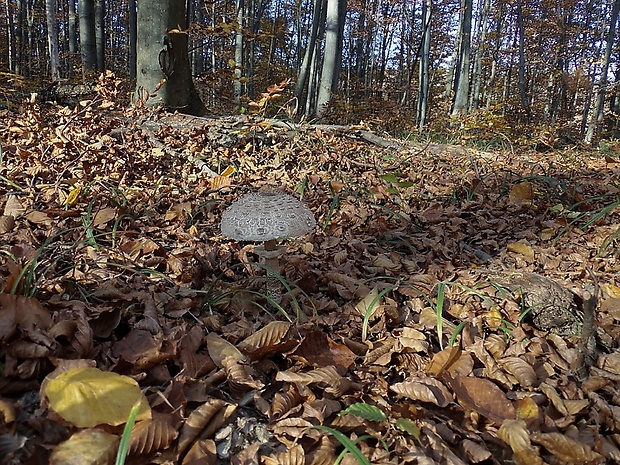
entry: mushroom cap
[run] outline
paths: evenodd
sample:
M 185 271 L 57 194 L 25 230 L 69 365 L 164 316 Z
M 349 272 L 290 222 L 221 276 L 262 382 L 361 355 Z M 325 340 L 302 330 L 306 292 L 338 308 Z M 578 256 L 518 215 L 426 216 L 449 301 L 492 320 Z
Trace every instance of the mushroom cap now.
M 238 241 L 268 241 L 274 239 L 286 237 L 297 237 L 305 234 L 316 228 L 316 222 L 312 213 L 302 202 L 287 194 L 275 192 L 258 192 L 247 195 L 230 205 L 225 211 L 221 220 L 221 231 L 224 236 Z

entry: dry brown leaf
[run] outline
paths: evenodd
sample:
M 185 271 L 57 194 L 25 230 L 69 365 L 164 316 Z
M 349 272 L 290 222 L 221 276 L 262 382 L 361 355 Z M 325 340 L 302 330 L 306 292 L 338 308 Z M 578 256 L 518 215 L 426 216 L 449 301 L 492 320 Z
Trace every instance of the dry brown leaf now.
M 0 234 L 8 233 L 8 232 L 12 231 L 15 225 L 15 218 L 11 215 L 3 215 L 1 216 L 0 217 Z
M 533 200 L 534 196 L 534 192 L 533 185 L 529 181 L 525 181 L 512 186 L 509 193 L 509 198 L 512 203 L 516 203 L 518 204 L 524 201 L 529 201 Z
M 182 465 L 217 465 L 217 454 L 216 443 L 210 439 L 202 439 L 195 442 L 183 459 Z
M 232 357 L 238 361 L 246 361 L 246 357 L 232 344 L 213 332 L 212 332 L 207 335 L 206 339 L 207 349 L 211 358 L 216 365 L 221 368 L 224 367 L 223 362 L 224 358 Z
M 518 357 L 505 357 L 499 360 L 498 359 L 498 364 L 507 371 L 514 376 L 522 387 L 531 387 L 537 382 L 537 376 L 535 370 L 531 365 L 524 360 Z
M 340 385 L 342 378 L 333 366 L 326 367 L 322 367 L 305 373 L 295 372 L 289 370 L 277 372 L 276 381 L 283 381 L 292 383 L 311 384 L 323 383 L 333 387 L 337 387 Z
M 327 435 L 323 435 L 320 439 L 317 446 L 308 452 L 306 459 L 309 464 L 316 465 L 333 465 L 336 459 L 336 449 L 333 443 Z
M 51 226 L 53 223 L 53 219 L 49 217 L 46 213 L 39 211 L 32 211 L 26 215 L 26 219 L 32 223 L 39 225 Z
M 251 389 L 260 389 L 265 386 L 260 380 L 256 379 L 252 376 L 253 372 L 249 366 L 240 362 L 233 356 L 227 357 L 222 361 L 231 391 L 236 397 L 240 397 Z
M 563 434 L 559 433 L 547 433 L 533 432 L 530 436 L 532 441 L 543 446 L 560 460 L 566 463 L 578 465 L 585 465 L 602 459 L 601 455 L 593 451 L 590 447 Z
M 491 420 L 500 423 L 508 419 L 514 419 L 516 415 L 514 407 L 511 401 L 507 399 L 505 394 L 499 387 L 489 380 L 475 377 L 458 377 L 452 378 L 447 374 L 445 374 L 446 382 L 452 389 L 460 403 L 466 408 L 477 412 Z
M 293 383 L 285 392 L 276 392 L 270 405 L 268 415 L 271 422 L 282 418 L 303 401 L 303 399 Z
M 96 212 L 96 213 L 93 219 L 93 227 L 98 228 L 105 225 L 109 222 L 115 219 L 117 215 L 117 208 L 107 207 Z
M 263 461 L 265 465 L 305 465 L 306 461 L 305 453 L 301 445 L 297 444 L 289 449 L 288 450 L 271 455 L 263 457 Z
M 491 458 L 492 454 L 487 448 L 482 445 L 478 443 L 468 439 L 464 439 L 461 444 L 461 446 L 468 458 L 470 463 L 478 463 L 483 462 Z
M 517 401 L 516 414 L 518 419 L 525 422 L 527 427 L 537 427 L 542 419 L 542 412 L 539 406 L 531 396 L 527 396 Z
M 183 426 L 181 430 L 178 442 L 179 453 L 181 453 L 187 449 L 190 444 L 200 436 L 202 438 L 210 438 L 228 419 L 236 410 L 236 406 L 219 399 L 211 399 L 192 411 Z
M 267 325 L 251 335 L 237 345 L 238 348 L 248 353 L 270 345 L 274 345 L 280 342 L 287 333 L 291 327 L 290 323 L 278 321 L 274 321 L 267 324 Z
M 407 398 L 424 402 L 432 403 L 441 407 L 446 407 L 453 399 L 452 395 L 448 389 L 437 379 L 430 377 L 424 378 L 415 378 L 389 386 L 391 390 Z
M 517 465 L 543 465 L 544 463 L 537 448 L 531 445 L 530 438 L 525 422 L 521 420 L 505 420 L 500 427 L 498 431 L 498 437 L 509 445 L 513 452 L 513 459 Z
M 499 334 L 491 334 L 484 340 L 484 347 L 497 361 L 501 358 L 505 351 L 507 347 L 506 341 L 504 336 Z
M 3 215 L 6 216 L 11 216 L 16 219 L 20 217 L 24 213 L 26 209 L 18 198 L 14 195 L 9 195 L 5 205 Z
M 173 416 L 153 411 L 151 419 L 142 421 L 136 423 L 131 433 L 130 446 L 130 450 L 132 454 L 148 455 L 159 450 L 166 449 L 177 436 L 177 432 L 172 422 Z
M 111 464 L 114 460 L 120 438 L 116 436 L 97 429 L 86 429 L 73 434 L 69 439 L 56 446 L 50 458 L 49 465 L 73 465 L 77 463 L 84 464 Z M 76 458 L 80 459 L 76 463 Z

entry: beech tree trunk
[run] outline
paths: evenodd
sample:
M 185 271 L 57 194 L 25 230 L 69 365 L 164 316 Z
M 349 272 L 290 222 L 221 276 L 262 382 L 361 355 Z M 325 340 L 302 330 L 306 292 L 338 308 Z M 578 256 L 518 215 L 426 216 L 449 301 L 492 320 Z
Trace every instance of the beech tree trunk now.
M 320 81 L 317 102 L 314 113 L 317 115 L 322 115 L 331 99 L 337 90 L 338 82 L 341 66 L 343 46 L 343 36 L 346 8 L 346 0 L 327 0 L 325 45 L 323 64 L 320 77 Z
M 162 106 L 168 109 L 201 116 L 206 110 L 193 85 L 188 54 L 188 33 L 178 29 L 186 27 L 184 0 L 140 0 L 138 4 L 137 17 L 137 79 L 135 99 L 139 102 L 148 106 Z
M 50 58 L 50 68 L 52 81 L 60 81 L 60 67 L 58 29 L 58 24 L 56 16 L 57 12 L 57 4 L 56 0 L 46 0 L 45 7 L 46 5 L 46 17 L 48 37 L 48 47 Z
M 97 70 L 101 72 L 105 70 L 105 52 L 106 47 L 105 24 L 105 0 L 95 0 L 95 37 L 96 43 L 97 65 Z
M 607 75 L 609 71 L 611 54 L 615 38 L 616 29 L 616 25 L 620 11 L 620 0 L 615 0 L 610 20 L 606 43 L 606 48 L 603 61 L 594 108 L 591 120 L 586 134 L 585 141 L 590 144 L 598 131 L 603 121 L 603 114 L 607 81 Z
M 457 78 L 455 98 L 452 113 L 455 116 L 463 115 L 467 114 L 468 108 L 468 98 L 470 85 L 469 72 L 470 64 L 471 42 L 471 29 L 473 0 L 462 0 L 461 5 L 461 16 L 459 62 Z
M 419 84 L 417 117 L 418 129 L 422 129 L 426 123 L 429 93 L 429 84 L 430 78 L 429 74 L 430 54 L 431 30 L 432 4 L 432 0 L 424 0 L 422 7 L 423 35 L 421 49 L 421 56 L 419 68 Z
M 80 48 L 82 62 L 83 78 L 86 79 L 96 70 L 97 64 L 96 44 L 95 33 L 95 11 L 94 0 L 79 0 L 78 7 L 79 11 L 79 26 Z

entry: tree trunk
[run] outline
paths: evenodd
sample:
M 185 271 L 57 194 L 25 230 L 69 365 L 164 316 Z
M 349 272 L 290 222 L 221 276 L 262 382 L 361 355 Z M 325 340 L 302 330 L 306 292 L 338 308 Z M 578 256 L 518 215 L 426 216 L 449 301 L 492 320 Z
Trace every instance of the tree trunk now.
M 136 79 L 137 43 L 137 19 L 136 0 L 128 0 L 128 30 L 129 34 L 128 61 L 130 79 Z
M 598 133 L 603 120 L 605 95 L 607 82 L 607 75 L 609 70 L 611 54 L 615 37 L 616 25 L 620 11 L 620 0 L 615 0 L 610 20 L 606 43 L 606 48 L 601 71 L 601 76 L 598 85 L 598 89 L 596 97 L 595 104 L 591 119 L 585 139 L 588 144 L 591 143 L 596 133 Z
M 459 51 L 459 66 L 457 78 L 456 91 L 452 113 L 453 117 L 467 114 L 468 108 L 469 82 L 470 53 L 471 49 L 471 29 L 473 0 L 462 0 L 461 23 L 460 33 L 461 41 L 461 47 Z
M 245 0 L 236 0 L 236 12 L 238 25 L 235 36 L 235 63 L 233 87 L 233 99 L 238 111 L 241 107 L 242 84 L 241 80 L 243 68 L 244 42 L 244 36 L 243 32 L 244 22 L 244 8 Z
M 94 0 L 79 0 L 78 6 L 79 8 L 79 17 L 80 47 L 82 63 L 83 77 L 86 81 L 90 76 L 96 70 L 97 64 L 95 29 L 95 13 Z
M 324 54 L 323 64 L 321 72 L 319 88 L 316 109 L 316 114 L 320 116 L 325 112 L 326 108 L 337 89 L 342 59 L 343 43 L 343 36 L 346 8 L 346 0 L 328 0 L 326 14 L 326 28 Z
M 525 112 L 526 122 L 528 124 L 531 120 L 531 111 L 526 88 L 525 77 L 526 66 L 525 61 L 525 47 L 524 43 L 525 39 L 524 22 L 521 0 L 519 0 L 517 4 L 517 22 L 518 44 L 518 54 L 519 58 L 518 71 L 518 84 L 520 95 L 521 106 Z
M 69 5 L 68 32 L 68 38 L 69 42 L 68 47 L 71 54 L 77 53 L 78 49 L 78 42 L 77 23 L 76 19 L 77 19 L 76 13 L 75 0 L 69 0 L 68 5 Z
M 474 111 L 479 108 L 483 69 L 482 60 L 487 47 L 487 41 L 490 5 L 490 0 L 484 0 L 484 1 L 481 13 L 481 18 L 478 36 L 478 47 L 477 45 L 474 61 L 474 66 L 472 79 L 473 83 L 473 88 L 471 94 L 470 110 Z
M 46 0 L 45 7 L 46 5 L 46 18 L 47 26 L 48 44 L 50 60 L 51 77 L 52 81 L 59 81 L 60 79 L 59 39 L 58 24 L 56 17 L 57 11 L 57 5 L 56 0 Z
M 196 115 L 205 114 L 205 108 L 194 87 L 190 69 L 188 53 L 188 37 L 186 33 L 177 29 L 186 25 L 184 4 L 184 0 L 140 0 L 137 12 L 137 80 L 135 97 L 140 102 L 150 106 L 162 106 L 168 109 Z
M 106 47 L 105 24 L 105 0 L 95 0 L 95 35 L 96 43 L 97 65 L 97 70 L 101 72 L 105 71 L 105 52 Z
M 419 90 L 417 116 L 418 129 L 422 129 L 426 123 L 429 93 L 429 72 L 430 56 L 431 34 L 432 0 L 424 0 L 422 7 L 423 35 L 421 47 L 421 52 L 419 72 Z
M 304 113 L 309 95 L 308 93 L 311 74 L 311 65 L 314 60 L 314 55 L 316 52 L 316 45 L 323 16 L 324 9 L 323 8 L 324 0 L 314 0 L 313 18 L 311 31 L 299 72 L 295 90 L 295 94 L 298 102 L 297 106 L 300 114 Z

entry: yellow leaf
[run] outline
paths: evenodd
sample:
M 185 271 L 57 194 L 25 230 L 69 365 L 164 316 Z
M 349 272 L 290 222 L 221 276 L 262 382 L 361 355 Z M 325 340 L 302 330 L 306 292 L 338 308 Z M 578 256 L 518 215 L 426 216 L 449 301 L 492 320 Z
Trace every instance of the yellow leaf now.
M 214 177 L 211 181 L 211 189 L 218 189 L 227 186 L 231 185 L 232 181 L 230 177 L 218 175 Z
M 84 428 L 92 427 L 102 424 L 117 426 L 125 423 L 134 404 L 139 401 L 141 405 L 137 420 L 151 418 L 150 408 L 136 381 L 129 377 L 110 372 L 106 372 L 93 368 L 79 368 L 69 370 L 48 381 L 43 390 L 45 395 L 48 399 L 50 407 L 64 419 L 77 427 Z
M 522 242 L 515 242 L 507 245 L 506 247 L 508 251 L 522 255 L 528 259 L 533 260 L 535 256 L 533 248 L 529 244 Z
M 61 464 L 73 464 L 77 463 L 86 464 L 105 464 L 112 463 L 118 447 L 119 437 L 115 435 L 96 429 L 88 429 L 74 434 L 66 441 L 58 445 L 53 452 L 49 462 L 56 465 Z
M 78 186 L 71 190 L 71 191 L 65 200 L 65 206 L 69 207 L 74 205 L 77 203 L 79 196 L 81 192 L 81 188 L 82 187 Z
M 219 175 L 225 177 L 229 177 L 233 174 L 234 174 L 236 170 L 234 166 L 232 165 L 230 165 Z
M 364 317 L 369 311 L 371 316 L 374 314 L 380 304 L 382 299 L 378 299 L 378 292 L 377 288 L 375 288 L 365 296 L 354 308 Z

